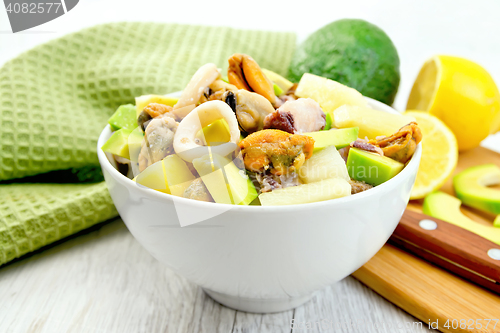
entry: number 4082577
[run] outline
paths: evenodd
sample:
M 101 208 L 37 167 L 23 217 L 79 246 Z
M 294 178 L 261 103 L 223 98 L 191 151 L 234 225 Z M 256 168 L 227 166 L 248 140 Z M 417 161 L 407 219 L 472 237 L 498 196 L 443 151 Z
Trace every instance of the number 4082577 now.
M 495 329 L 499 319 L 467 319 L 469 320 L 463 319 L 458 320 L 456 319 L 448 319 L 443 326 L 444 327 L 450 329 L 459 329 L 457 328 L 466 329 L 480 329 L 482 328 L 487 329 L 491 322 L 492 326 L 493 324 L 493 329 Z
M 61 6 L 61 2 L 57 3 L 50 3 L 9 3 L 5 10 L 9 13 L 52 13 L 58 13 Z

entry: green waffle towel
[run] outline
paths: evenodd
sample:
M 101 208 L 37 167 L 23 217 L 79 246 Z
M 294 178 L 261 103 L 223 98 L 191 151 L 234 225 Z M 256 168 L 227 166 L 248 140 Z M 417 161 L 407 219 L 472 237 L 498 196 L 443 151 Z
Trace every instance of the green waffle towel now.
M 74 233 L 117 215 L 105 184 L 94 180 L 101 177 L 96 151 L 97 140 L 109 117 L 120 104 L 134 103 L 134 97 L 146 94 L 163 94 L 183 89 L 196 69 L 208 62 L 213 62 L 226 71 L 228 57 L 236 52 L 250 54 L 261 66 L 283 74 L 287 71 L 295 45 L 294 33 L 238 30 L 230 28 L 135 22 L 103 24 L 74 33 L 39 46 L 6 63 L 0 71 L 0 265 Z M 74 183 L 86 179 L 95 181 Z

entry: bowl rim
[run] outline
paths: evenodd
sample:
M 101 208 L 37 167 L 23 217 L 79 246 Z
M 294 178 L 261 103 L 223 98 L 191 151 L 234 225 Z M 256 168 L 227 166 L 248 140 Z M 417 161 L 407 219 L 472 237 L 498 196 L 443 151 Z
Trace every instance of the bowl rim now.
M 114 177 L 128 186 L 132 186 L 138 191 L 147 196 L 152 196 L 159 200 L 165 200 L 169 201 L 178 200 L 180 204 L 185 204 L 208 209 L 216 207 L 220 209 L 229 208 L 228 210 L 236 210 L 246 212 L 254 212 L 258 211 L 267 213 L 300 210 L 304 208 L 314 208 L 318 206 L 336 204 L 340 205 L 344 203 L 365 198 L 371 196 L 375 196 L 394 183 L 408 177 L 415 165 L 420 163 L 422 148 L 422 143 L 419 143 L 412 157 L 401 172 L 389 180 L 367 191 L 344 197 L 316 202 L 290 205 L 263 206 L 251 205 L 236 205 L 199 201 L 191 199 L 180 197 L 165 193 L 143 186 L 139 186 L 136 182 L 122 174 L 115 168 L 114 168 L 104 152 L 101 148 L 107 139 L 104 134 L 112 133 L 109 123 L 102 131 L 98 139 L 97 146 L 97 150 L 98 158 L 102 168 L 111 173 Z M 377 107 L 377 110 L 395 114 L 402 114 L 392 107 L 365 96 L 369 103 Z M 177 96 L 181 92 L 176 92 L 165 96 Z M 419 170 L 417 165 L 415 173 Z

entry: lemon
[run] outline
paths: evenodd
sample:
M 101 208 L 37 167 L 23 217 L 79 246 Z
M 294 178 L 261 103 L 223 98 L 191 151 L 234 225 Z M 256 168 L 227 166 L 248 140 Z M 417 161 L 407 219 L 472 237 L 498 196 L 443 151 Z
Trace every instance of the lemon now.
M 425 63 L 420 71 L 411 91 L 407 105 L 407 109 L 424 110 L 441 119 L 453 132 L 457 138 L 459 150 L 463 151 L 477 147 L 484 138 L 500 129 L 500 94 L 496 85 L 489 73 L 481 66 L 469 60 L 459 57 L 439 55 L 432 58 Z
M 422 156 L 414 187 L 411 193 L 411 199 L 419 199 L 440 188 L 452 174 L 457 164 L 458 158 L 458 150 L 457 141 L 452 131 L 440 120 L 436 117 L 425 112 L 419 111 L 407 111 L 403 115 L 414 117 L 416 120 L 422 132 Z
M 332 113 L 334 110 L 343 105 L 352 105 L 364 107 L 367 107 L 367 102 L 361 93 L 354 89 L 332 80 L 312 74 L 307 73 L 302 76 L 299 82 L 295 94 L 296 96 L 304 98 L 310 98 L 318 102 L 325 113 Z

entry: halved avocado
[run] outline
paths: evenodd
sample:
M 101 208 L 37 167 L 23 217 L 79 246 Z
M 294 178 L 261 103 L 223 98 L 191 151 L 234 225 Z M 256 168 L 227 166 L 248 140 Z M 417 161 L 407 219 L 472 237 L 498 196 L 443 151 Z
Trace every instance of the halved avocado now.
M 486 164 L 477 166 L 471 167 L 457 174 L 453 179 L 453 183 L 456 195 L 465 205 L 487 212 L 495 214 L 500 214 L 500 191 L 492 188 L 488 188 L 488 186 L 500 184 L 500 167 L 493 164 Z

